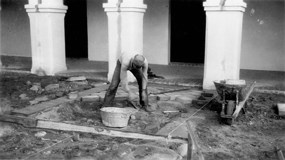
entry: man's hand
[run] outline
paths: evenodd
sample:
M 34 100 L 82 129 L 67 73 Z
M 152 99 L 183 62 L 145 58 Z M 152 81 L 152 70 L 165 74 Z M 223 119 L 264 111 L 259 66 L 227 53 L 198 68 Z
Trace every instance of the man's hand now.
M 141 106 L 143 107 L 147 107 L 148 105 L 148 94 L 146 89 L 143 89 L 141 94 L 139 95 L 141 95 L 140 102 Z

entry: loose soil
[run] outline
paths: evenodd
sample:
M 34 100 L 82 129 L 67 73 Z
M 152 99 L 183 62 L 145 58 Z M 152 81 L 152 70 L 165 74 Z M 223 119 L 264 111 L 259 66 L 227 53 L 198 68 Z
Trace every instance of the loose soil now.
M 285 155 L 285 118 L 278 116 L 277 109 L 277 103 L 285 103 L 285 96 L 283 95 L 253 92 L 248 100 L 246 104 L 245 109 L 231 126 L 223 124 L 219 116 L 221 106 L 218 101 L 214 101 L 208 105 L 195 115 L 197 118 L 190 119 L 194 127 L 195 132 L 198 136 L 198 143 L 205 159 L 274 159 L 278 160 L 275 147 L 279 147 Z M 78 133 L 28 128 L 13 123 L 0 122 L 0 159 L 113 159 L 186 159 L 186 157 L 179 156 L 177 149 L 181 144 L 157 142 L 144 140 L 121 138 L 117 138 L 84 133 Z M 97 83 L 103 83 L 98 81 L 88 79 L 86 82 L 79 83 L 69 82 L 66 77 L 50 76 L 39 76 L 28 74 L 2 72 L 0 82 L 0 110 L 2 114 L 9 114 L 11 110 L 16 109 L 24 108 L 30 105 L 35 99 L 45 96 L 45 101 L 65 96 L 74 91 L 81 91 L 95 87 Z M 38 119 L 43 119 L 70 123 L 88 126 L 99 126 L 104 127 L 101 121 L 99 109 L 100 102 L 88 102 L 76 101 L 57 106 L 48 111 L 35 115 Z M 203 105 L 193 104 L 187 105 L 179 113 L 173 114 L 146 113 L 142 111 L 138 112 L 130 119 L 128 127 L 119 130 L 135 132 L 147 134 L 154 134 L 168 123 L 179 117 L 184 117 L 192 110 L 197 110 Z M 51 84 L 60 84 L 57 88 L 46 90 L 46 87 Z M 124 101 L 117 101 L 117 106 L 130 106 Z M 41 86 L 36 90 L 30 90 L 35 84 Z M 44 134 L 39 136 L 38 134 L 43 132 Z

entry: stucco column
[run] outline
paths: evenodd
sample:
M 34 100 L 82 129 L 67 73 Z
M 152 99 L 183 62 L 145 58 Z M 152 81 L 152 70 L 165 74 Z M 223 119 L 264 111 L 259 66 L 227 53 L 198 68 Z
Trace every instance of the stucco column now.
M 206 12 L 206 32 L 205 53 L 204 76 L 203 85 L 203 89 L 215 89 L 213 82 L 214 80 L 235 79 L 239 79 L 240 71 L 240 58 L 241 50 L 242 30 L 243 14 L 247 5 L 242 0 L 208 0 L 203 3 L 204 9 Z
M 2 62 L 1 58 L 2 54 L 2 37 L 0 36 L 0 72 L 2 68 Z M 2 10 L 1 1 L 0 4 L 0 18 L 1 16 Z M 0 35 L 2 33 L 2 27 L 0 27 Z
M 40 0 L 42 1 L 34 0 L 29 0 L 29 4 L 25 5 L 25 7 L 30 19 L 31 42 L 32 48 L 32 66 L 31 73 L 43 73 L 47 75 L 53 75 L 57 72 L 62 71 L 67 69 L 66 65 L 65 46 L 65 39 L 64 20 L 65 14 L 67 10 L 67 6 L 63 5 L 63 0 Z
M 108 63 L 109 61 L 108 77 L 108 81 L 111 81 L 114 69 L 116 65 L 117 58 L 123 53 L 135 54 L 138 53 L 143 54 L 143 17 L 147 7 L 143 2 L 143 0 L 108 0 L 108 3 L 104 3 L 103 6 L 108 17 L 108 24 L 109 52 L 109 56 Z M 134 77 L 129 74 L 129 81 L 134 81 Z

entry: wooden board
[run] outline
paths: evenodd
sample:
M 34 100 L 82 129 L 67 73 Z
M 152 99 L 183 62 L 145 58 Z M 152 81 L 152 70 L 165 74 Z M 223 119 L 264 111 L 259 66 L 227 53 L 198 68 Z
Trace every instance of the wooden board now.
M 70 131 L 81 132 L 90 133 L 115 137 L 129 138 L 138 139 L 152 140 L 159 141 L 170 142 L 183 143 L 187 143 L 187 140 L 186 140 L 179 138 L 172 137 L 171 139 L 168 139 L 167 136 L 152 135 L 148 135 L 144 134 L 127 132 L 117 131 L 109 129 L 110 130 L 101 127 L 95 126 L 94 127 L 82 126 L 72 124 L 68 124 L 59 122 L 55 122 L 39 120 L 37 124 L 37 128 L 50 129 L 60 130 L 65 131 Z
M 26 127 L 36 127 L 37 125 L 37 120 L 35 119 L 30 118 L 26 117 L 15 116 L 11 115 L 0 115 L 0 121 L 2 121 L 7 122 L 20 124 Z
M 21 109 L 13 110 L 12 113 L 15 114 L 19 114 L 24 116 L 28 116 L 35 113 L 42 111 L 46 109 L 48 109 L 65 103 L 74 101 L 74 99 L 69 99 L 66 97 L 63 97 L 59 98 L 45 102 L 40 103 L 35 105 L 31 105 Z M 78 93 L 79 97 L 85 96 L 89 95 L 93 93 L 96 93 L 104 91 L 108 88 L 109 85 L 101 85 L 103 86 L 98 86 L 98 87 L 83 91 Z

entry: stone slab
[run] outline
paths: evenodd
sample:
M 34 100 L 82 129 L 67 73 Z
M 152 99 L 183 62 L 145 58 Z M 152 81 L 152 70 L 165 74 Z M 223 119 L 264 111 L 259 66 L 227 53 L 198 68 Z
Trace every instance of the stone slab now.
M 21 109 L 13 110 L 12 113 L 17 114 L 26 115 L 24 116 L 28 116 L 30 115 L 44 110 L 61 104 L 69 102 L 74 101 L 74 99 L 69 99 L 66 97 L 63 97 L 56 99 L 45 102 L 43 102 L 39 104 L 35 105 L 31 105 Z M 98 87 L 83 91 L 78 93 L 78 97 L 87 96 L 94 93 L 98 93 L 104 91 L 108 88 L 108 85 L 101 85 L 103 86 L 98 86 Z
M 277 104 L 278 110 L 279 117 L 280 116 L 285 116 L 285 103 L 279 103 Z

